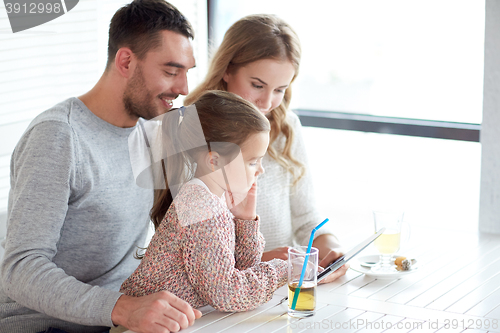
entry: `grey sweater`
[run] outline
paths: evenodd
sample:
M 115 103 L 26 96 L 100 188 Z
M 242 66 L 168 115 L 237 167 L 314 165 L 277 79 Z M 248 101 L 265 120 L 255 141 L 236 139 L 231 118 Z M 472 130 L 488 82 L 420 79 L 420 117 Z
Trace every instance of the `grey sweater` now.
M 7 237 L 3 244 L 5 251 L 0 273 L 0 332 L 39 332 L 50 326 L 60 328 L 70 332 L 101 332 L 112 326 L 111 312 L 120 295 L 118 291 L 121 284 L 135 269 L 140 262 L 132 257 L 138 246 L 144 246 L 149 221 L 148 214 L 152 204 L 152 191 L 135 186 L 128 153 L 128 136 L 134 128 L 118 128 L 98 118 L 78 98 L 70 98 L 39 115 L 29 126 L 13 152 L 11 163 L 11 191 L 9 197 Z

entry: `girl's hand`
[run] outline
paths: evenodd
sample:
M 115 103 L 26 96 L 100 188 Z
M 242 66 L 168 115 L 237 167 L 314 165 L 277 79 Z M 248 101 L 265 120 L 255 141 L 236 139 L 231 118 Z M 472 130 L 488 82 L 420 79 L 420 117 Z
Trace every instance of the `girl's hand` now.
M 244 198 L 240 195 L 227 191 L 225 192 L 226 200 L 228 207 L 235 217 L 244 220 L 255 220 L 257 216 L 256 211 L 257 184 L 253 183 L 250 189 Z
M 288 251 L 289 247 L 280 247 L 263 253 L 261 261 L 269 261 L 273 259 L 278 259 L 287 260 L 288 258 Z

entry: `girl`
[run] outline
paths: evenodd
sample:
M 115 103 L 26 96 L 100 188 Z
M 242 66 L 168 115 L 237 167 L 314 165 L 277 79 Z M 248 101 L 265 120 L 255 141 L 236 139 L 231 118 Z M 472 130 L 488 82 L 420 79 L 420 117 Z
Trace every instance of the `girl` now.
M 186 97 L 185 103 L 191 103 L 207 90 L 217 89 L 232 92 L 251 102 L 269 119 L 271 126 L 269 148 L 262 162 L 268 172 L 259 179 L 259 191 L 257 199 L 257 211 L 262 221 L 261 229 L 266 241 L 266 250 L 261 260 L 270 260 L 274 258 L 287 259 L 287 247 L 295 244 L 307 245 L 311 230 L 324 219 L 316 209 L 311 175 L 308 167 L 305 146 L 302 136 L 300 122 L 297 116 L 288 110 L 291 99 L 291 85 L 298 73 L 301 53 L 300 45 L 297 35 L 287 23 L 275 16 L 262 14 L 244 17 L 235 23 L 228 29 L 220 46 L 213 56 L 208 73 L 204 81 Z M 325 267 L 341 255 L 340 244 L 327 224 L 316 233 L 313 246 L 319 249 L 320 266 Z M 346 273 L 347 267 L 343 267 L 322 281 L 329 282 Z
M 256 178 L 264 172 L 261 161 L 268 147 L 270 126 L 268 120 L 250 103 L 231 93 L 219 91 L 210 91 L 201 95 L 193 106 L 167 112 L 168 121 L 163 120 L 162 141 L 168 155 L 165 165 L 167 188 L 158 193 L 151 215 L 156 231 L 138 268 L 122 285 L 121 291 L 130 296 L 141 296 L 164 290 L 169 291 L 188 302 L 195 308 L 208 304 L 221 311 L 244 311 L 253 309 L 270 300 L 275 290 L 286 283 L 287 262 L 277 259 L 267 262 L 260 262 L 265 242 L 259 231 L 260 220 L 256 213 Z

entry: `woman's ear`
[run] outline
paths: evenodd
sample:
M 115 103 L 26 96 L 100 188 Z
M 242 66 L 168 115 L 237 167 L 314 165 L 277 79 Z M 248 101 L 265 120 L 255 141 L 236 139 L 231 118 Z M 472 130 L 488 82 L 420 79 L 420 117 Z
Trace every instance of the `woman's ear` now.
M 226 82 L 226 85 L 230 79 L 229 69 L 227 68 L 223 75 L 222 79 Z

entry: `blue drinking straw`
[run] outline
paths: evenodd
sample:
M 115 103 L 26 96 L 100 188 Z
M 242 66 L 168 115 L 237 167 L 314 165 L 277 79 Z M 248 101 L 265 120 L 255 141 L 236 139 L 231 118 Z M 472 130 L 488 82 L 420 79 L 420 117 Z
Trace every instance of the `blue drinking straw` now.
M 312 230 L 309 241 L 308 247 L 306 253 L 305 259 L 303 265 L 299 282 L 298 287 L 295 289 L 294 294 L 293 301 L 291 307 L 292 310 L 295 310 L 296 305 L 302 284 L 306 269 L 308 260 L 314 237 L 314 233 L 325 224 L 330 220 L 327 218 Z

